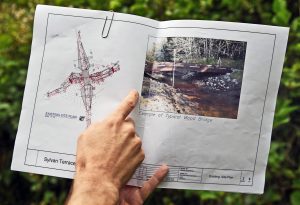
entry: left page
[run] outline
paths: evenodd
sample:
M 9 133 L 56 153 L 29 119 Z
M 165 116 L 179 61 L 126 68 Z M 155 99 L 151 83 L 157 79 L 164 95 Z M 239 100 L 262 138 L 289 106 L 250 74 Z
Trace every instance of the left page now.
M 113 110 L 122 99 L 132 89 L 141 90 L 144 63 L 147 46 L 147 35 L 155 35 L 155 29 L 158 25 L 157 21 L 137 16 L 109 12 L 47 6 L 37 6 L 35 15 L 33 37 L 30 60 L 21 114 L 12 163 L 12 169 L 22 171 L 70 178 L 74 177 L 76 146 L 78 136 L 91 122 L 102 119 Z M 60 129 L 63 124 L 64 129 Z

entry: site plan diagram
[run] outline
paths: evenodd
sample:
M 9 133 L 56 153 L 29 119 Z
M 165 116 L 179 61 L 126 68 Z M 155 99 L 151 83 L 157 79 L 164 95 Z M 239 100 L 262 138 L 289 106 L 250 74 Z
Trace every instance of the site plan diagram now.
M 80 73 L 72 72 L 64 82 L 60 86 L 60 87 L 48 92 L 47 93 L 47 97 L 51 97 L 61 93 L 65 93 L 69 87 L 73 84 L 80 84 L 80 95 L 82 99 L 85 109 L 85 116 L 82 116 L 81 120 L 86 117 L 86 122 L 87 128 L 91 123 L 91 119 L 92 99 L 95 97 L 94 94 L 95 87 L 92 85 L 100 85 L 104 80 L 112 75 L 120 69 L 118 62 L 111 65 L 106 66 L 104 70 L 93 73 L 90 74 L 90 69 L 96 65 L 91 64 L 82 43 L 80 31 L 78 31 L 77 36 L 77 51 L 78 55 L 77 64 L 78 65 L 74 64 L 74 67 L 80 70 Z
M 161 187 L 166 188 L 208 190 L 253 193 L 263 193 L 267 161 L 270 145 L 273 117 L 288 35 L 288 28 L 249 24 L 193 20 L 159 21 L 132 15 L 110 12 L 48 6 L 38 6 L 35 15 L 32 47 L 25 91 L 12 164 L 12 170 L 22 171 L 60 177 L 73 178 L 76 164 L 76 145 L 78 136 L 93 122 L 100 120 L 113 111 L 130 90 L 135 89 L 140 92 L 140 99 L 131 116 L 135 121 L 136 131 L 142 140 L 146 158 L 127 184 L 141 186 L 163 162 L 171 168 Z M 103 29 L 109 33 L 106 37 L 100 36 Z

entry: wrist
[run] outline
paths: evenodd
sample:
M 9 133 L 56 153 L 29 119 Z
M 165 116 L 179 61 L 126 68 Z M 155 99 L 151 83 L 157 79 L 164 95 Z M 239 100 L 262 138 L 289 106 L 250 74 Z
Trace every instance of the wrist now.
M 80 204 L 111 205 L 116 205 L 119 200 L 119 187 L 105 176 L 104 175 L 94 174 L 76 173 L 74 181 L 71 195 L 68 204 L 76 205 Z

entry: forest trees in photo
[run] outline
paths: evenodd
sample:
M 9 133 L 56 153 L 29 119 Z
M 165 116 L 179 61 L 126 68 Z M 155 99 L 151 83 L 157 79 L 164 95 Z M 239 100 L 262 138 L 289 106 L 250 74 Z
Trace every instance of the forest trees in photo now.
M 174 62 L 174 49 L 178 50 L 175 57 L 177 62 L 192 63 L 214 64 L 218 63 L 219 58 L 231 61 L 231 64 L 227 62 L 226 66 L 232 66 L 233 61 L 243 61 L 239 63 L 243 63 L 246 53 L 246 47 L 247 43 L 242 41 L 236 41 L 219 39 L 205 38 L 183 37 L 169 37 L 165 38 L 153 38 L 154 42 L 152 42 L 151 48 L 147 52 L 147 61 L 151 62 L 155 61 L 162 62 Z M 243 69 L 243 64 L 239 64 L 237 68 Z

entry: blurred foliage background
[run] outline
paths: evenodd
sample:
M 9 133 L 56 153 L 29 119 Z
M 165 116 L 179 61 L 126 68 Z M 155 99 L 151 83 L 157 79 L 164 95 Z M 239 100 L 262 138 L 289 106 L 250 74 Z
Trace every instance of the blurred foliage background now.
M 283 205 L 287 204 L 300 205 L 300 119 L 299 115 L 300 99 L 300 9 L 298 0 L 191 0 L 67 0 L 18 0 L 14 1 L 2 0 L 0 4 L 0 204 L 63 204 L 71 184 L 71 180 L 59 178 L 10 171 L 10 167 L 14 143 L 20 112 L 30 52 L 34 12 L 36 4 L 43 4 L 115 11 L 139 15 L 159 20 L 182 19 L 203 19 L 274 25 L 290 27 L 290 32 L 288 45 L 277 103 L 269 160 L 267 170 L 265 193 L 261 195 L 255 195 L 232 193 L 201 191 L 159 189 L 147 200 L 146 204 L 178 205 L 183 204 L 194 205 L 198 204 L 211 205 L 252 204 L 261 205 L 278 204 Z

